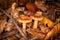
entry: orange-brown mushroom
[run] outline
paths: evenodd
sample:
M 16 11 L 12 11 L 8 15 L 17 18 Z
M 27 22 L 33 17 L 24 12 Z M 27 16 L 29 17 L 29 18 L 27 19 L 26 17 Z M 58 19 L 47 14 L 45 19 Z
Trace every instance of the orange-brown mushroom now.
M 32 22 L 31 18 L 27 16 L 24 15 L 17 19 L 17 21 L 21 23 L 22 23 L 23 28 L 22 29 L 25 34 L 26 32 L 26 23 Z
M 43 17 L 42 18 L 41 12 L 36 12 L 38 13 L 30 17 L 34 20 L 34 23 L 33 28 L 36 29 L 37 29 L 38 23 L 38 21 L 42 21 Z

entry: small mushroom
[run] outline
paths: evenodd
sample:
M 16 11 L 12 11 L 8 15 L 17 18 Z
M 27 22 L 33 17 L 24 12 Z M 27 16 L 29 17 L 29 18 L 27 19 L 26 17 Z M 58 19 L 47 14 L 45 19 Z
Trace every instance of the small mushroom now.
M 30 17 L 34 20 L 34 23 L 33 28 L 36 29 L 37 29 L 38 25 L 38 21 L 42 21 L 43 18 L 41 14 L 43 13 L 39 11 L 40 12 L 36 12 L 38 13 L 33 16 Z
M 22 29 L 25 34 L 26 32 L 26 24 L 30 22 L 32 22 L 31 18 L 27 16 L 23 15 L 21 17 L 16 20 L 21 23 L 22 23 L 23 27 Z

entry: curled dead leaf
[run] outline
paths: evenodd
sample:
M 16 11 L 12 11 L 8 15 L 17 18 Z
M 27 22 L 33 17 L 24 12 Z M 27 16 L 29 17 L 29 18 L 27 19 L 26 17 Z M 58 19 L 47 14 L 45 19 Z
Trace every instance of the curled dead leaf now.
M 35 8 L 35 4 L 31 3 L 27 3 L 26 6 L 27 9 L 32 11 L 35 12 L 36 6 Z
M 47 24 L 49 28 L 52 28 L 54 24 L 52 21 L 45 17 L 43 18 L 43 22 L 46 26 Z
M 57 24 L 56 24 L 52 30 L 46 35 L 45 40 L 47 40 L 52 37 L 58 35 L 56 34 L 60 33 L 60 23 L 59 23 Z
M 3 21 L 0 20 L 1 21 L 0 26 L 0 33 L 2 33 L 4 29 L 5 29 L 7 24 L 6 20 L 1 20 Z
M 37 8 L 43 11 L 45 11 L 49 8 L 48 7 L 44 5 L 44 3 L 40 1 L 36 1 L 35 4 Z

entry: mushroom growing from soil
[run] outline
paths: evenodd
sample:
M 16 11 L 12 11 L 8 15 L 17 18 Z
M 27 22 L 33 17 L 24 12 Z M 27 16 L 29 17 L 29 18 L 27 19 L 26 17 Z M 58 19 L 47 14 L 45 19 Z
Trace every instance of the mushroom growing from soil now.
M 22 23 L 22 27 L 23 25 L 22 29 L 25 34 L 26 32 L 26 24 L 32 22 L 31 18 L 27 16 L 23 15 L 21 17 L 16 20 L 21 23 Z
M 33 29 L 37 29 L 38 25 L 38 21 L 42 21 L 43 18 L 41 14 L 43 13 L 40 11 L 39 11 L 34 15 L 30 17 L 34 20 L 34 22 Z

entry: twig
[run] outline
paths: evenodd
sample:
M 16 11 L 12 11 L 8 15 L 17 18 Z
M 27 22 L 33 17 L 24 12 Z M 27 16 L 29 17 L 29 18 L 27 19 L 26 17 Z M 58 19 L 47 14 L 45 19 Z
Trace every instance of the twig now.
M 0 10 L 4 13 L 12 20 L 16 27 L 16 28 L 19 32 L 25 39 L 25 40 L 29 40 L 28 39 L 21 29 L 18 25 L 14 18 L 10 15 L 7 13 L 10 13 L 0 8 Z

